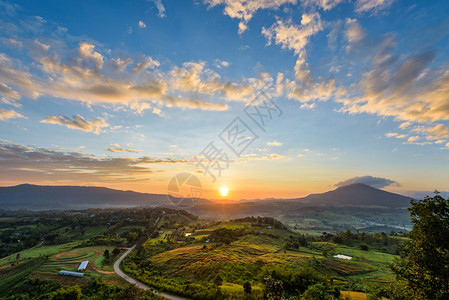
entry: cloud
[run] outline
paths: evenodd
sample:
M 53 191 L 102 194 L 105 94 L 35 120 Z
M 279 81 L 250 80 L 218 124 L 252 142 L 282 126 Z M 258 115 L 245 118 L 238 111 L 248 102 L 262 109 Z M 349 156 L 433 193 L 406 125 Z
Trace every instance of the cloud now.
M 273 39 L 276 45 L 281 45 L 282 49 L 286 49 L 293 50 L 295 54 L 299 54 L 305 47 L 308 44 L 310 37 L 323 30 L 323 26 L 320 15 L 317 12 L 312 14 L 302 14 L 301 24 L 293 24 L 291 19 L 284 22 L 281 18 L 269 28 L 262 27 L 262 34 L 267 38 L 269 46 Z
M 15 65 L 9 57 L 2 53 L 0 53 L 0 82 L 2 82 L 3 88 L 5 91 L 5 85 L 11 85 L 7 86 L 12 89 L 10 86 L 14 86 L 18 87 L 18 92 L 26 96 L 34 99 L 39 96 L 39 91 L 38 85 L 33 81 L 32 76 L 29 72 L 18 70 L 19 66 Z
M 338 95 L 336 101 L 343 104 L 341 111 L 352 114 L 359 113 L 368 113 L 386 117 L 391 117 L 402 124 L 398 125 L 401 129 L 422 134 L 427 138 L 435 140 L 447 137 L 447 124 L 442 123 L 449 120 L 449 72 L 440 66 L 433 65 L 436 55 L 433 51 L 416 52 L 412 55 L 404 53 L 400 56 L 396 54 L 398 46 L 394 36 L 389 34 L 379 38 L 364 35 L 357 43 L 353 43 L 356 47 L 351 47 L 351 51 L 359 49 L 359 54 L 364 56 L 357 58 L 361 63 L 362 72 L 359 80 L 352 85 L 350 93 Z M 364 61 L 368 61 L 367 66 L 363 66 Z
M 286 79 L 283 82 L 283 76 L 276 82 L 279 87 L 279 92 L 285 88 L 287 92 L 287 96 L 291 99 L 295 99 L 303 103 L 315 100 L 327 100 L 336 92 L 335 80 L 331 78 L 327 79 L 315 78 L 313 73 L 306 59 L 307 55 L 305 48 L 308 44 L 311 37 L 324 29 L 324 26 L 320 16 L 317 12 L 312 14 L 302 14 L 301 24 L 294 24 L 291 19 L 287 21 L 279 20 L 269 28 L 262 28 L 262 34 L 268 39 L 268 46 L 273 41 L 284 49 L 293 50 L 298 56 L 294 69 L 295 78 L 293 81 Z
M 445 125 L 441 124 L 437 124 L 433 126 L 417 126 L 410 131 L 418 133 L 422 133 L 426 135 L 428 140 L 436 140 L 444 138 L 449 138 L 449 127 Z
M 300 109 L 308 110 L 312 110 L 316 107 L 316 103 L 304 103 L 300 105 Z
M 365 36 L 365 35 L 360 25 L 356 19 L 352 19 L 348 18 L 346 21 L 346 27 L 345 36 L 347 41 L 351 44 L 351 43 L 355 43 L 361 41 Z
M 20 95 L 14 90 L 5 84 L 1 82 L 0 83 L 0 95 L 1 95 L 8 98 L 18 100 L 16 99 L 20 99 Z
M 78 115 L 74 115 L 72 119 L 63 115 L 58 116 L 47 116 L 46 119 L 42 120 L 41 123 L 55 124 L 59 125 L 63 125 L 69 128 L 74 129 L 82 130 L 86 132 L 90 132 L 98 134 L 103 130 L 101 129 L 110 126 L 106 121 L 100 118 L 95 118 L 91 121 L 85 120 L 82 116 Z
M 183 92 L 209 95 L 213 95 L 217 93 L 221 94 L 226 99 L 232 101 L 247 101 L 252 96 L 254 96 L 254 88 L 248 84 L 243 84 L 227 82 L 222 82 L 219 74 L 207 68 L 204 61 L 198 62 L 187 62 L 183 64 L 183 67 L 174 67 L 170 73 L 171 76 L 170 81 L 171 86 L 176 89 Z
M 112 147 L 109 147 L 104 150 L 106 150 L 111 152 L 120 153 L 127 152 L 134 153 L 138 153 L 142 151 L 140 150 L 138 150 L 128 149 L 120 147 L 120 145 L 116 144 L 111 144 Z
M 259 155 L 252 153 L 254 154 L 246 154 L 241 156 L 241 159 L 238 160 L 242 162 L 251 161 L 261 161 L 276 160 L 280 160 L 285 158 L 285 156 L 279 154 L 273 153 L 265 153 L 261 155 Z
M 301 2 L 306 6 L 313 6 L 318 7 L 326 11 L 329 10 L 333 9 L 336 6 L 344 1 L 345 0 L 302 0 Z
M 162 0 L 153 0 L 153 1 L 155 4 L 158 10 L 158 16 L 162 18 L 166 16 L 165 13 L 165 8 L 162 2 Z
M 391 133 L 386 133 L 385 136 L 389 138 L 399 138 L 397 139 L 405 138 L 408 136 L 404 134 L 393 133 L 395 132 L 389 132 Z
M 335 184 L 335 186 L 339 187 L 357 183 L 362 183 L 370 186 L 376 188 L 383 188 L 387 186 L 389 186 L 393 184 L 397 185 L 399 184 L 395 181 L 388 179 L 379 177 L 367 176 L 363 176 L 361 177 L 355 177 Z
M 375 13 L 379 11 L 383 10 L 391 6 L 392 4 L 395 0 L 357 0 L 355 4 L 355 11 L 358 12 L 371 12 Z
M 0 38 L 0 41 L 6 45 L 12 46 L 13 47 L 20 48 L 24 45 L 23 44 L 22 42 L 12 38 Z
M 131 64 L 133 63 L 133 59 L 129 58 L 122 58 L 118 57 L 120 58 L 113 58 L 109 61 L 109 65 L 112 69 L 115 72 L 120 73 L 124 72 L 127 67 Z
M 150 57 L 145 56 L 141 56 L 137 61 L 132 70 L 133 73 L 138 74 L 139 74 L 149 69 L 153 69 L 160 66 L 160 62 Z
M 276 10 L 280 7 L 287 4 L 296 4 L 298 0 L 272 0 L 268 1 L 264 0 L 249 0 L 251 1 L 243 0 L 204 0 L 204 4 L 209 4 L 209 7 L 213 7 L 219 5 L 225 5 L 224 14 L 232 18 L 240 19 L 238 33 L 241 34 L 248 29 L 248 23 L 252 18 L 255 13 L 259 10 L 266 9 Z
M 0 179 L 3 183 L 7 181 L 12 182 L 36 181 L 39 182 L 47 181 L 56 182 L 79 182 L 83 184 L 91 184 L 95 182 L 102 184 L 109 182 L 132 182 L 138 180 L 148 180 L 148 176 L 155 172 L 148 166 L 153 165 L 176 164 L 184 164 L 195 163 L 191 160 L 143 156 L 138 158 L 118 157 L 120 158 L 97 158 L 92 155 L 88 155 L 76 152 L 66 152 L 54 149 L 30 147 L 11 143 L 0 144 Z
M 223 60 L 216 59 L 214 63 L 214 66 L 218 68 L 222 68 L 222 67 L 226 68 L 229 67 L 230 63 L 226 61 L 221 61 Z
M 17 111 L 11 110 L 0 109 L 0 121 L 4 121 L 15 118 L 26 118 L 22 114 L 15 112 Z
M 271 141 L 273 142 L 268 142 L 267 145 L 270 146 L 278 146 L 276 147 L 282 146 L 282 143 L 277 141 Z
M 59 54 L 55 52 L 35 58 L 37 62 L 37 66 L 44 75 L 40 78 L 38 74 L 33 74 L 20 70 L 20 65 L 14 65 L 12 59 L 0 53 L 0 81 L 5 85 L 16 87 L 18 93 L 35 99 L 41 95 L 48 95 L 59 98 L 77 100 L 89 103 L 120 103 L 124 104 L 136 101 L 148 101 L 167 106 L 172 106 L 184 108 L 221 111 L 229 108 L 226 104 L 208 102 L 202 99 L 190 99 L 170 95 L 176 91 L 176 87 L 166 84 L 174 76 L 158 71 L 149 71 L 161 65 L 158 61 L 146 56 L 140 57 L 135 60 L 121 63 L 122 67 L 115 68 L 113 76 L 109 75 L 103 65 L 111 62 L 96 50 L 93 44 L 81 42 L 76 55 L 67 57 L 68 53 Z M 199 82 L 203 89 L 199 89 L 198 92 L 205 92 L 208 96 L 212 95 L 211 91 L 220 93 L 226 98 L 235 99 L 252 91 L 250 87 L 229 82 L 223 83 L 215 76 L 215 80 L 208 82 Z M 117 65 L 119 60 L 115 59 L 111 63 Z M 127 66 L 131 66 L 130 71 L 127 71 Z M 196 93 L 193 97 L 199 97 Z M 208 86 L 213 86 L 211 90 Z M 63 61 L 62 57 L 66 57 Z
M 92 44 L 90 44 L 86 42 L 81 42 L 80 45 L 78 52 L 79 54 L 79 64 L 82 65 L 83 63 L 87 63 L 91 62 L 94 66 L 97 71 L 102 69 L 103 65 L 103 55 L 95 51 L 94 52 L 95 46 Z
M 146 28 L 147 27 L 145 23 L 143 21 L 139 20 L 138 25 L 140 28 Z

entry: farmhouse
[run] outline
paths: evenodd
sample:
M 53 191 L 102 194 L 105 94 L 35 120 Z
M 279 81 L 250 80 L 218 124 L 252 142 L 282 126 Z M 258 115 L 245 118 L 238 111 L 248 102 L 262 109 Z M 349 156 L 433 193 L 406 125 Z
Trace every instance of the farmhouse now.
M 62 270 L 58 272 L 60 273 L 58 274 L 63 275 L 69 275 L 79 277 L 83 277 L 84 275 L 84 273 L 75 272 L 63 270 Z
M 81 263 L 79 267 L 78 266 L 78 271 L 84 271 L 86 268 L 89 261 L 85 261 L 81 262 Z

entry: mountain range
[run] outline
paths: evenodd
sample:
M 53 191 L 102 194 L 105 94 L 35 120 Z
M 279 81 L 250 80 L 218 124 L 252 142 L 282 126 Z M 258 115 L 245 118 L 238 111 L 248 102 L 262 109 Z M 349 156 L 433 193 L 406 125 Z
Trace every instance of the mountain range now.
M 9 187 L 0 187 L 0 202 L 1 208 L 11 210 L 23 209 L 34 210 L 63 209 L 108 208 L 117 207 L 156 206 L 173 206 L 166 194 L 158 194 L 140 193 L 132 191 L 124 191 L 101 187 L 71 186 L 43 186 L 26 184 Z M 401 195 L 380 190 L 364 184 L 357 183 L 338 188 L 334 190 L 318 194 L 311 194 L 302 198 L 289 199 L 249 200 L 244 203 L 258 204 L 264 206 L 268 202 L 280 204 L 319 206 L 332 206 L 339 207 L 344 206 L 385 207 L 396 208 L 409 206 L 410 198 Z M 215 205 L 211 201 L 200 199 L 198 206 Z M 238 204 L 231 202 L 227 205 Z

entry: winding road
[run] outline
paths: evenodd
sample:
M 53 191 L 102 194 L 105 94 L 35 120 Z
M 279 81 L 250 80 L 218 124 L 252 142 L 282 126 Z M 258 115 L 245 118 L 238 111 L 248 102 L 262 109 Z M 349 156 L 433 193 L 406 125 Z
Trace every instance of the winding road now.
M 139 282 L 130 277 L 120 270 L 120 264 L 125 257 L 137 246 L 135 245 L 130 248 L 116 261 L 114 265 L 114 269 L 115 273 L 130 283 L 136 286 L 141 289 L 148 290 L 152 290 L 147 286 L 142 283 Z M 153 289 L 155 294 L 156 294 L 167 299 L 174 300 L 187 300 L 187 298 L 184 298 L 167 294 L 162 292 L 156 291 Z

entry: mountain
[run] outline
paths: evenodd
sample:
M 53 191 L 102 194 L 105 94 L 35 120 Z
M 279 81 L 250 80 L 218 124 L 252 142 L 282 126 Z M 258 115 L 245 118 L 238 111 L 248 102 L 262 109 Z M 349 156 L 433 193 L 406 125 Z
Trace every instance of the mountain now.
M 140 193 L 132 191 L 123 191 L 100 187 L 70 186 L 44 186 L 25 184 L 9 187 L 0 187 L 0 208 L 12 210 L 20 209 L 37 210 L 62 209 L 74 209 L 118 207 L 149 206 L 171 205 L 167 195 Z
M 408 197 L 393 193 L 374 188 L 368 185 L 359 183 L 349 185 L 340 187 L 334 190 L 319 194 L 311 194 L 303 198 L 293 199 L 295 201 L 317 205 L 346 206 L 378 206 L 395 208 L 404 207 L 408 207 L 410 204 L 411 197 Z
M 167 195 L 159 194 L 140 193 L 132 191 L 124 191 L 101 187 L 71 186 L 44 186 L 23 184 L 18 186 L 6 187 L 0 187 L 0 208 L 12 210 L 20 209 L 37 210 L 63 209 L 109 208 L 116 207 L 157 206 L 173 206 Z M 352 206 L 401 208 L 409 206 L 410 198 L 374 188 L 364 184 L 353 184 L 341 187 L 334 190 L 319 194 L 312 194 L 306 197 L 293 199 L 277 199 L 257 200 L 225 204 L 201 199 L 196 206 L 215 210 L 219 207 L 226 207 L 232 211 L 237 208 L 243 212 L 251 214 L 258 213 L 265 215 L 268 211 L 277 210 L 283 211 L 296 206 L 326 206 L 339 207 Z M 192 208 L 188 211 L 194 211 L 202 215 L 198 210 Z

